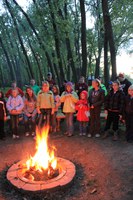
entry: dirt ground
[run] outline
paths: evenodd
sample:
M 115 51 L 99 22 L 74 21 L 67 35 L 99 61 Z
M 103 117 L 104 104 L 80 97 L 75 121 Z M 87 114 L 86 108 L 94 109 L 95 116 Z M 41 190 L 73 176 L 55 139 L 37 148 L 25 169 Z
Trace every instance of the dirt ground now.
M 37 196 L 27 195 L 20 193 L 9 186 L 5 177 L 6 169 L 15 162 L 25 158 L 27 156 L 35 151 L 35 141 L 31 138 L 26 138 L 21 132 L 21 138 L 18 140 L 13 140 L 8 133 L 7 137 L 5 141 L 0 141 L 0 170 L 1 174 L 0 183 L 0 200 L 32 200 L 46 199 L 57 200 L 113 200 L 133 200 L 133 144 L 126 142 L 123 136 L 120 137 L 119 141 L 113 142 L 111 137 L 104 140 L 100 138 L 99 139 L 93 138 L 88 138 L 84 136 L 78 136 L 78 128 L 77 126 L 74 136 L 69 138 L 63 135 L 63 131 L 57 134 L 51 134 L 50 139 L 50 143 L 55 146 L 57 150 L 56 154 L 61 157 L 71 160 L 76 166 L 77 173 L 73 183 L 71 187 L 64 191 L 58 191 L 53 194 Z

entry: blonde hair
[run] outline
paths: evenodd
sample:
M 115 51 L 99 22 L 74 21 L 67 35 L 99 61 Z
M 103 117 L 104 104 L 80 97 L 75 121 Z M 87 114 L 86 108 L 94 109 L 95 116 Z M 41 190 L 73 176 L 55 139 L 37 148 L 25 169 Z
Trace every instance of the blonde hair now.
M 47 81 L 43 81 L 42 83 L 42 87 L 45 83 L 49 88 L 49 82 Z

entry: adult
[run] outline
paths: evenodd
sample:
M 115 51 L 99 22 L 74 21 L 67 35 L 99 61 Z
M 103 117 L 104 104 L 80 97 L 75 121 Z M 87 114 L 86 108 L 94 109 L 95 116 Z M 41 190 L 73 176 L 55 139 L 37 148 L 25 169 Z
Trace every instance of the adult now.
M 31 79 L 30 82 L 31 87 L 35 95 L 37 95 L 40 90 L 40 88 L 37 84 L 36 86 L 36 83 L 34 79 Z
M 54 84 L 55 85 L 56 84 L 54 79 L 52 77 L 52 73 L 50 72 L 48 72 L 47 77 L 47 79 L 46 79 L 49 84 L 49 89 L 51 90 Z
M 85 78 L 82 76 L 81 76 L 78 83 L 75 85 L 75 89 L 78 95 L 79 96 L 81 92 L 85 90 L 86 91 L 88 91 L 88 86 L 85 82 Z
M 127 96 L 128 92 L 128 89 L 131 84 L 131 82 L 126 78 L 125 77 L 124 73 L 119 73 L 118 77 L 117 77 L 120 83 L 122 89 L 125 95 Z
M 18 87 L 17 88 L 17 84 L 16 81 L 13 81 L 11 85 L 11 88 L 6 92 L 5 97 L 8 98 L 12 95 L 12 90 L 17 90 L 18 92 L 18 96 L 19 94 L 22 98 L 24 96 L 24 92 Z

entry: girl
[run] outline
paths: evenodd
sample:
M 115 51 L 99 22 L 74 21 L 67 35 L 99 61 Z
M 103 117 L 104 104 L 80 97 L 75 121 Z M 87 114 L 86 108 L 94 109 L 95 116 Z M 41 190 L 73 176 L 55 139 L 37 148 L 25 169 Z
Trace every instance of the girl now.
M 75 103 L 77 103 L 78 99 L 78 97 L 76 93 L 77 92 L 74 92 L 72 88 L 72 84 L 71 82 L 67 82 L 66 85 L 66 90 L 62 93 L 61 98 L 62 99 L 60 99 L 63 104 L 64 102 L 63 109 L 64 114 L 65 112 L 66 120 L 67 132 L 65 134 L 70 137 L 71 136 L 73 135 L 73 115 L 75 112 Z
M 53 132 L 54 132 L 58 131 L 56 127 L 56 117 L 59 106 L 61 105 L 59 93 L 59 89 L 57 85 L 54 85 L 52 89 L 52 91 L 54 96 L 55 110 L 53 115 L 52 116 L 52 128 Z
M 112 123 L 113 123 L 113 139 L 114 141 L 118 140 L 118 127 L 120 115 L 122 114 L 124 105 L 124 93 L 119 88 L 120 85 L 118 81 L 114 81 L 112 85 L 112 89 L 107 96 L 105 102 L 105 112 L 107 115 L 107 119 L 105 129 L 104 128 L 105 134 L 104 133 L 103 138 L 105 138 L 109 135 L 108 130 L 109 130 Z
M 6 105 L 7 107 L 7 109 L 9 112 L 11 120 L 11 125 L 12 129 L 13 139 L 18 138 L 19 138 L 18 130 L 19 116 L 21 113 L 24 106 L 23 99 L 22 100 L 21 96 L 18 95 L 18 90 L 16 89 L 12 89 L 12 91 L 11 95 L 8 100 Z
M 37 97 L 37 111 L 39 115 L 39 121 L 38 126 L 41 127 L 42 125 L 43 120 L 45 119 L 46 125 L 50 125 L 50 118 L 52 114 L 53 116 L 54 112 L 55 105 L 54 102 L 54 97 L 52 91 L 49 90 L 49 83 L 46 81 L 44 81 L 42 85 L 42 89 L 39 93 Z
M 36 100 L 37 102 L 36 96 L 35 96 L 31 87 L 27 87 L 26 90 L 25 98 L 24 103 L 24 116 L 25 128 L 26 134 L 24 135 L 29 136 L 30 129 L 30 125 L 31 127 L 32 136 L 36 135 L 35 134 L 35 121 L 37 113 L 36 106 Z
M 2 91 L 0 91 L 0 138 L 2 141 L 5 137 L 4 126 L 4 122 L 6 119 L 6 102 L 4 98 L 4 95 Z
M 75 107 L 78 112 L 77 115 L 77 119 L 79 122 L 79 124 L 80 134 L 78 135 L 83 136 L 81 135 L 86 135 L 86 129 L 88 120 L 89 122 L 88 113 L 89 109 L 88 102 L 87 97 L 88 99 L 88 92 L 84 90 L 80 93 L 80 100 L 76 103 L 76 107 Z
M 95 137 L 100 137 L 100 117 L 101 107 L 104 101 L 104 90 L 100 88 L 100 81 L 98 79 L 94 79 L 92 82 L 92 87 L 93 87 L 90 91 L 89 97 L 90 109 L 90 131 L 88 135 L 88 137 L 91 137 L 94 133 L 95 135 Z
M 133 142 L 133 85 L 131 85 L 128 89 L 128 94 L 125 99 L 124 113 L 124 117 L 126 124 L 126 136 L 127 142 Z

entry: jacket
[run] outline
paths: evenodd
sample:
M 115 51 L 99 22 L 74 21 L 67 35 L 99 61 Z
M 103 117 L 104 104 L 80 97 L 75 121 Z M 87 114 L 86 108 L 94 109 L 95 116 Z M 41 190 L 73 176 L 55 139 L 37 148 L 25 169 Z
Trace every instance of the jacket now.
M 66 91 L 64 91 L 61 96 L 60 100 L 63 104 L 64 102 L 63 108 L 63 112 L 66 113 L 74 113 L 75 111 L 75 102 L 76 104 L 78 100 L 78 96 L 76 92 L 72 91 L 69 93 Z
M 37 109 L 46 109 L 55 108 L 54 99 L 54 97 L 52 91 L 45 92 L 41 91 L 38 93 L 37 100 Z
M 94 87 L 93 89 L 90 90 L 89 99 L 90 106 L 92 106 L 93 104 L 94 108 L 100 108 L 102 105 L 103 104 L 105 95 L 104 94 L 104 90 L 100 88 L 99 90 L 95 91 Z
M 124 106 L 124 102 L 125 96 L 122 90 L 118 90 L 115 94 L 113 90 L 112 89 L 106 97 L 105 104 L 105 110 L 111 110 L 109 111 L 119 112 L 121 114 L 123 111 Z
M 76 104 L 75 108 L 78 112 L 77 113 L 77 119 L 78 121 L 82 121 L 86 122 L 89 121 L 88 113 L 89 109 L 88 103 L 87 100 L 79 100 Z
M 20 98 L 22 97 L 18 95 L 18 96 L 15 97 L 15 98 L 11 96 L 9 98 L 6 104 L 7 109 L 10 113 L 11 110 L 16 110 L 21 112 L 24 106 L 24 103 L 22 98 Z

